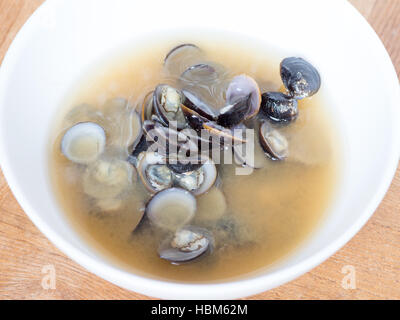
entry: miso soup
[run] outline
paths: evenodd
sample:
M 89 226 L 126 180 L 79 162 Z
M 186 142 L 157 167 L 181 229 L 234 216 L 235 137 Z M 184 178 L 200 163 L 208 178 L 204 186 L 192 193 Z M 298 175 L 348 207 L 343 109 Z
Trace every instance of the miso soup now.
M 330 205 L 335 188 L 338 164 L 338 136 L 321 89 L 314 81 L 323 81 L 323 75 L 294 82 L 295 73 L 310 66 L 305 60 L 288 61 L 288 73 L 281 77 L 280 63 L 285 56 L 271 53 L 265 48 L 243 42 L 195 37 L 144 44 L 115 55 L 96 65 L 78 80 L 63 103 L 51 139 L 51 178 L 61 207 L 77 232 L 97 252 L 124 269 L 153 278 L 186 282 L 216 282 L 256 273 L 282 260 L 302 244 L 318 225 Z M 155 151 L 150 148 L 163 141 L 184 151 L 184 146 L 200 154 L 198 164 L 175 162 L 176 152 L 160 148 Z M 216 141 L 211 148 L 221 159 L 215 159 L 200 146 L 200 132 L 205 130 Z M 249 161 L 243 147 L 250 141 L 246 138 L 252 139 L 254 158 Z M 233 131 L 253 130 L 253 135 L 237 137 Z M 152 134 L 154 130 L 159 135 L 156 140 Z M 173 131 L 179 139 L 172 141 Z

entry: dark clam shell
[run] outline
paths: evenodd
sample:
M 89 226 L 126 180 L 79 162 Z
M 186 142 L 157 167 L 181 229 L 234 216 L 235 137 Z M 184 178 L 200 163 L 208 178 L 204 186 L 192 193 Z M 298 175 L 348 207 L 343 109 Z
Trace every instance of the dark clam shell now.
M 191 128 L 196 129 L 194 130 L 199 131 L 202 129 L 203 123 L 209 121 L 198 114 L 192 110 L 189 109 L 185 107 L 182 109 Z
M 189 91 L 184 89 L 183 91 L 182 89 L 183 101 L 183 105 L 189 109 L 192 110 L 202 117 L 209 120 L 210 121 L 214 121 L 216 118 L 216 113 L 214 109 L 206 103 L 203 100 L 193 93 Z
M 232 127 L 237 125 L 244 121 L 248 112 L 249 108 L 250 98 L 250 94 L 249 96 L 241 98 L 233 104 L 229 106 L 225 107 L 218 117 L 217 122 L 220 125 L 224 127 Z
M 178 160 L 176 162 L 172 162 L 168 161 L 167 163 L 167 167 L 174 171 L 176 173 L 180 174 L 194 171 L 200 168 L 203 164 L 196 161 L 190 161 L 186 163 L 183 163 Z
M 288 122 L 292 121 L 296 119 L 298 115 L 298 105 L 297 100 L 280 92 L 267 92 L 262 95 L 261 111 L 259 115 L 265 116 L 275 121 L 283 121 Z
M 199 155 L 201 154 L 197 154 L 192 156 L 183 158 L 186 161 L 179 161 L 182 159 L 178 156 L 173 155 L 167 158 L 167 167 L 168 167 L 176 173 L 180 174 L 188 172 L 194 171 L 202 167 L 205 162 L 205 160 Z
M 291 96 L 297 99 L 302 99 L 314 95 L 319 89 L 321 85 L 321 79 L 319 74 L 315 67 L 308 62 L 302 58 L 296 57 L 290 57 L 284 59 L 281 63 L 280 68 L 280 72 L 282 80 L 286 88 Z
M 226 106 L 220 110 L 217 123 L 225 127 L 234 127 L 244 121 L 252 118 L 258 114 L 261 102 L 261 95 L 259 87 L 256 81 L 249 76 L 243 74 L 233 78 L 228 87 L 226 94 Z
M 149 145 L 149 144 L 146 139 L 146 136 L 143 134 L 140 139 L 138 143 L 136 145 L 132 150 L 131 155 L 129 156 L 127 161 L 134 165 L 136 165 L 137 161 L 137 159 L 140 153 L 145 151 L 148 149 Z

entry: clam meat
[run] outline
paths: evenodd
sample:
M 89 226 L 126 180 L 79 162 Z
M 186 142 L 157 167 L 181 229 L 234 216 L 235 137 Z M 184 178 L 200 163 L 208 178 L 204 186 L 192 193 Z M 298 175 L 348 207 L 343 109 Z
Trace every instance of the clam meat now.
M 176 231 L 172 239 L 169 238 L 162 243 L 158 250 L 160 258 L 164 259 L 177 264 L 187 262 L 198 258 L 213 248 L 214 242 L 212 235 L 208 230 L 202 228 L 191 226 L 187 226 L 177 231 Z
M 183 98 L 181 92 L 174 88 L 168 85 L 160 84 L 155 90 L 153 96 L 153 107 L 160 120 L 167 126 L 172 122 L 176 122 L 176 126 L 179 130 L 186 126 L 186 122 L 185 117 L 182 111 L 181 106 Z
M 259 135 L 260 143 L 262 147 L 269 157 L 273 160 L 283 160 L 288 157 L 288 142 L 285 136 L 278 131 L 278 130 L 273 128 L 266 120 L 260 127 L 259 131 Z
M 154 152 L 148 152 L 148 151 L 140 154 L 138 158 L 137 167 L 138 173 L 141 180 L 143 184 L 149 192 L 154 193 L 168 188 L 172 186 L 173 180 L 173 172 L 167 167 L 166 162 L 166 158 L 163 156 Z

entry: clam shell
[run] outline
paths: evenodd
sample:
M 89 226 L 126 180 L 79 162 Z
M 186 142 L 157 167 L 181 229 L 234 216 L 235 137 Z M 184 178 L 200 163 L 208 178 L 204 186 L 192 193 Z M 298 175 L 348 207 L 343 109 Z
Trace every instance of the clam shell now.
M 162 155 L 158 154 L 154 152 L 144 152 L 139 155 L 137 163 L 137 168 L 138 174 L 143 184 L 148 191 L 152 193 L 155 193 L 164 189 L 171 187 L 173 182 L 172 177 L 172 173 L 170 170 L 170 176 L 162 181 L 161 177 L 156 179 L 152 180 L 152 176 L 149 176 L 150 173 L 149 170 L 151 166 L 164 166 L 168 170 L 169 170 L 166 166 L 166 158 Z
M 278 130 L 274 129 L 266 120 L 260 127 L 259 134 L 260 143 L 264 150 L 270 157 L 271 159 L 276 160 L 283 160 L 288 157 L 289 149 L 288 142 L 285 136 L 281 134 Z
M 61 151 L 70 161 L 81 164 L 87 164 L 96 161 L 103 152 L 105 148 L 106 140 L 106 135 L 104 129 L 99 125 L 93 122 L 82 122 L 77 124 L 76 124 L 67 130 L 62 139 L 61 144 Z
M 278 122 L 282 121 L 287 123 L 296 119 L 298 115 L 298 105 L 297 100 L 280 92 L 267 92 L 262 95 L 261 111 L 260 114 L 264 115 L 270 119 Z
M 319 74 L 316 68 L 308 62 L 302 58 L 296 57 L 290 57 L 284 59 L 281 63 L 280 68 L 280 72 L 282 80 L 286 88 L 291 96 L 297 99 L 302 99 L 313 95 L 318 92 L 321 85 L 321 79 Z
M 173 239 L 169 238 L 162 243 L 158 251 L 160 258 L 164 259 L 176 264 L 188 262 L 198 258 L 203 255 L 208 251 L 213 249 L 214 245 L 214 240 L 212 235 L 207 229 L 191 226 L 186 226 L 175 233 Z
M 244 121 L 252 118 L 258 114 L 261 102 L 261 93 L 258 85 L 256 81 L 248 75 L 243 74 L 233 78 L 226 92 L 226 106 L 220 110 L 217 123 L 225 127 L 232 127 L 237 125 Z
M 146 207 L 146 216 L 153 224 L 163 229 L 174 231 L 182 227 L 191 221 L 195 215 L 197 205 L 195 197 L 189 192 L 180 188 L 169 188 L 155 194 L 148 203 Z

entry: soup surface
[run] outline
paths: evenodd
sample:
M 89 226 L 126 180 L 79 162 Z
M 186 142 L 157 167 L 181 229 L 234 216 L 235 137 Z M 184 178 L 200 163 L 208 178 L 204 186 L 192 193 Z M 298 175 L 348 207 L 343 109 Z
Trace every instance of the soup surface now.
M 262 158 L 262 169 L 254 169 L 250 175 L 237 175 L 238 164 L 217 164 L 220 183 L 206 193 L 196 197 L 197 205 L 195 216 L 190 224 L 208 229 L 213 234 L 215 241 L 213 251 L 194 261 L 177 265 L 160 258 L 156 250 L 166 236 L 166 232 L 148 223 L 141 225 L 140 229 L 133 232 L 151 196 L 133 170 L 131 184 L 122 198 L 95 200 L 86 193 L 83 181 L 88 166 L 73 163 L 64 156 L 60 149 L 61 140 L 67 129 L 79 122 L 94 121 L 105 129 L 107 140 L 103 157 L 126 161 L 130 152 L 127 140 L 135 129 L 129 114 L 135 109 L 139 111 L 147 93 L 153 90 L 160 82 L 178 86 L 174 78 L 164 72 L 163 61 L 166 54 L 172 47 L 188 40 L 167 41 L 126 50 L 123 54 L 116 55 L 97 65 L 78 81 L 68 96 L 51 138 L 51 176 L 58 199 L 66 215 L 77 231 L 97 252 L 116 264 L 130 271 L 155 278 L 187 282 L 210 282 L 230 279 L 261 271 L 284 258 L 303 242 L 317 226 L 329 206 L 334 190 L 337 167 L 337 135 L 321 93 L 299 101 L 299 116 L 294 122 L 277 127 L 289 142 L 289 155 L 284 161 L 275 161 L 266 156 Z M 262 92 L 284 90 L 279 73 L 279 65 L 281 58 L 268 53 L 267 49 L 236 42 L 194 38 L 190 40 L 203 50 L 205 61 L 212 61 L 225 69 L 227 78 L 246 73 L 256 80 Z M 223 96 L 211 96 L 216 101 L 223 100 Z M 223 103 L 217 102 L 215 108 L 221 107 Z M 124 108 L 117 107 L 122 100 Z

